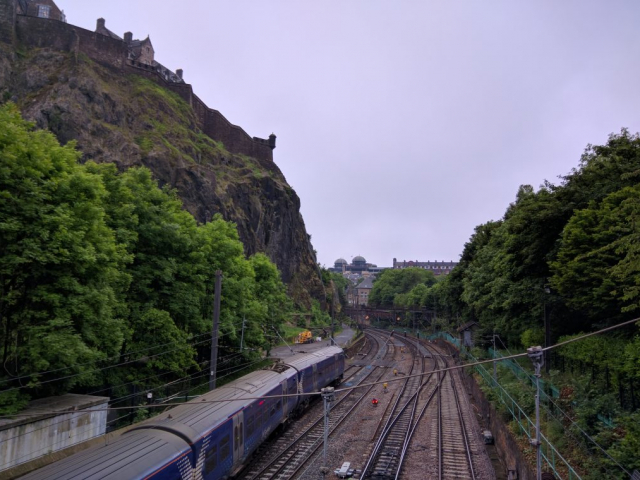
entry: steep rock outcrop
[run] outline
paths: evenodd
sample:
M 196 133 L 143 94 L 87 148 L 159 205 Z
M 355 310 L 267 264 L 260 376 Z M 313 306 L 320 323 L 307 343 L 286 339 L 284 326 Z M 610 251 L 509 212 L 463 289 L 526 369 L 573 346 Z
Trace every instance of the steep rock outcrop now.
M 51 130 L 63 144 L 75 140 L 85 160 L 116 163 L 121 169 L 139 165 L 147 166 L 160 182 L 176 189 L 186 208 L 201 222 L 206 222 L 216 213 L 236 223 L 247 254 L 264 251 L 277 265 L 295 300 L 302 305 L 308 305 L 313 297 L 324 303 L 325 296 L 314 253 L 300 213 L 300 201 L 275 163 L 229 152 L 222 143 L 214 141 L 197 128 L 193 111 L 183 100 L 150 80 L 133 74 L 126 75 L 97 64 L 85 56 L 44 49 L 31 49 L 27 51 L 0 51 L 0 98 L 16 102 L 26 118 L 36 123 L 37 127 Z

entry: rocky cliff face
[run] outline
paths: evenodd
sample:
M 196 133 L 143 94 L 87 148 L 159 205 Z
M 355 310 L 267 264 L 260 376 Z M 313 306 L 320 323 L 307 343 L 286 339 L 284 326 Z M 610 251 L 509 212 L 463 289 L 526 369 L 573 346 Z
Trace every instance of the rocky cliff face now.
M 63 144 L 75 140 L 85 160 L 116 163 L 121 169 L 141 165 L 148 167 L 161 183 L 176 188 L 186 207 L 201 222 L 206 222 L 216 213 L 236 223 L 247 254 L 263 251 L 277 264 L 297 303 L 308 305 L 312 297 L 324 302 L 325 296 L 314 253 L 299 210 L 300 202 L 276 164 L 229 152 L 222 143 L 216 142 L 198 130 L 191 108 L 177 96 L 147 79 L 134 75 L 125 75 L 100 66 L 81 54 L 77 55 L 40 49 L 18 51 L 0 50 L 0 98 L 16 102 L 26 118 L 36 123 L 37 127 L 51 130 Z

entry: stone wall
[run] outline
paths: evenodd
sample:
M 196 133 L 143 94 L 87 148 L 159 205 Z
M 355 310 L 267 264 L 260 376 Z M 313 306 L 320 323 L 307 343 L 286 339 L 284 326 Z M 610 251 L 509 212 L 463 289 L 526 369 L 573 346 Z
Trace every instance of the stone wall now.
M 86 55 L 100 64 L 126 72 L 142 75 L 177 93 L 193 108 L 198 123 L 197 127 L 214 140 L 221 142 L 230 153 L 246 155 L 255 158 L 268 168 L 269 163 L 273 162 L 273 150 L 275 144 L 270 146 L 268 140 L 250 136 L 240 127 L 232 124 L 218 111 L 210 108 L 194 94 L 191 86 L 183 83 L 166 82 L 153 66 L 138 62 L 132 62 L 127 59 L 128 48 L 125 42 L 96 32 L 91 31 L 56 20 L 22 15 L 16 15 L 15 0 L 0 0 L 0 41 L 12 44 L 16 38 L 18 43 L 28 47 L 46 48 Z M 143 42 L 143 48 L 148 44 Z
M 57 50 L 84 54 L 100 64 L 121 70 L 124 65 L 127 50 L 124 42 L 78 27 L 59 21 L 28 16 L 18 15 L 16 21 L 16 30 L 18 41 L 28 47 L 49 48 Z
M 0 41 L 11 44 L 13 44 L 15 40 L 16 7 L 14 2 L 4 0 L 0 2 Z

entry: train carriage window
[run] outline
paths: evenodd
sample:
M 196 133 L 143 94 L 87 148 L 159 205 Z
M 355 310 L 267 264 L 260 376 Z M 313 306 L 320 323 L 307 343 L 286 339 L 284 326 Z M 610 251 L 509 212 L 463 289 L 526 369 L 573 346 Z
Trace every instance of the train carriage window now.
M 242 421 L 240 424 L 239 434 L 240 438 L 240 443 L 243 444 L 243 431 L 244 425 Z
M 230 455 L 229 435 L 225 435 L 220 442 L 220 460 L 223 461 L 223 460 Z
M 206 454 L 205 459 L 205 474 L 210 474 L 216 468 L 217 464 L 217 445 L 213 445 Z
M 237 424 L 234 428 L 234 434 L 235 432 L 234 439 L 234 449 L 237 449 L 239 445 L 240 441 L 239 430 L 239 428 Z

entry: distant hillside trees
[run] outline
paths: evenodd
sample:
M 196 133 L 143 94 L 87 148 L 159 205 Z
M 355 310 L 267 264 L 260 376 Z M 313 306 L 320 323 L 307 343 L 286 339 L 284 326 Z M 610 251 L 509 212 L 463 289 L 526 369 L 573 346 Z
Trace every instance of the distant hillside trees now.
M 218 216 L 204 226 L 197 223 L 170 189 L 160 188 L 145 167 L 119 172 L 113 164 L 78 163 L 80 156 L 73 143 L 61 147 L 50 133 L 36 130 L 21 118 L 14 105 L 0 106 L 0 343 L 3 365 L 0 375 L 0 412 L 16 411 L 30 396 L 41 396 L 105 385 L 116 385 L 152 376 L 166 370 L 178 377 L 207 359 L 213 300 L 214 272 L 219 269 L 224 273 L 220 330 L 222 348 L 233 349 L 239 344 L 241 326 L 245 317 L 244 345 L 252 351 L 266 345 L 265 331 L 282 324 L 291 306 L 277 268 L 261 253 L 246 259 L 235 226 Z M 120 363 L 126 364 L 118 368 L 107 368 Z
M 450 305 L 450 318 L 478 319 L 485 328 L 501 331 L 516 346 L 523 331 L 541 329 L 544 315 L 550 320 L 554 338 L 633 318 L 640 304 L 640 271 L 638 215 L 640 211 L 640 138 L 623 129 L 619 134 L 611 135 L 605 146 L 588 146 L 578 166 L 557 185 L 546 182 L 537 191 L 527 185 L 520 187 L 515 200 L 507 209 L 501 220 L 478 226 L 465 247 L 459 265 L 445 281 L 441 288 L 442 295 Z
M 370 294 L 368 304 L 374 306 L 378 306 L 382 305 L 387 306 L 417 306 L 426 304 L 426 296 L 429 288 L 436 284 L 436 278 L 432 271 L 419 268 L 408 268 L 404 269 L 387 269 L 382 271 L 375 280 Z

